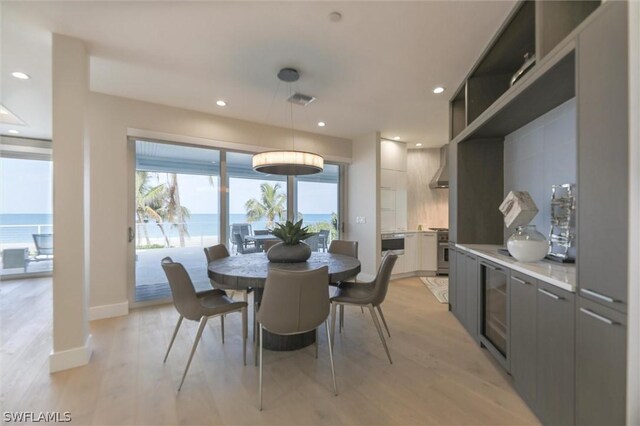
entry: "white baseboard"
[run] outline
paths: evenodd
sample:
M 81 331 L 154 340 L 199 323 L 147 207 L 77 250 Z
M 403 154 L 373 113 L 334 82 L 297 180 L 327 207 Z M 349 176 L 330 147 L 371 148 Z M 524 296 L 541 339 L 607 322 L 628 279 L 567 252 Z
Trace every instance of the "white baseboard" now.
M 107 305 L 94 306 L 89 308 L 89 319 L 90 321 L 103 319 L 121 316 L 128 315 L 129 311 L 129 305 L 128 300 L 124 302 Z
M 51 352 L 49 360 L 49 367 L 50 373 L 53 373 L 81 366 L 88 364 L 92 353 L 92 336 L 89 334 L 84 346 L 57 352 Z

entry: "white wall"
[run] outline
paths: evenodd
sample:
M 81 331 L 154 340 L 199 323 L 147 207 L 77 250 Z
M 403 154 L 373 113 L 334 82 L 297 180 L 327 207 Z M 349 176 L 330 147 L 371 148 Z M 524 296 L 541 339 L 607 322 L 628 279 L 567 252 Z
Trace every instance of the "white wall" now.
M 575 97 L 507 136 L 504 143 L 504 196 L 511 190 L 528 191 L 531 195 L 538 208 L 539 212 L 531 223 L 535 225 L 540 232 L 547 235 L 550 227 L 550 206 L 551 188 L 552 184 L 577 183 L 577 149 L 576 106 Z
M 640 281 L 640 262 L 632 260 L 640 258 L 640 92 L 640 2 L 632 1 L 629 5 L 629 55 L 630 97 L 629 120 L 630 166 L 629 207 L 630 211 L 629 224 L 630 233 L 629 242 L 629 276 L 628 351 L 628 361 L 627 424 L 634 425 L 640 424 Z
M 352 161 L 348 172 L 347 219 L 347 239 L 359 241 L 359 257 L 362 264 L 362 272 L 373 275 L 376 273 L 380 258 L 380 243 L 379 234 L 380 227 L 378 190 L 380 183 L 380 133 L 370 133 L 357 138 L 352 141 Z M 356 217 L 364 217 L 367 223 L 356 223 Z
M 128 277 L 131 253 L 127 238 L 127 228 L 132 225 L 133 200 L 129 196 L 133 183 L 133 165 L 127 149 L 127 135 L 134 133 L 152 134 L 168 140 L 183 141 L 198 145 L 213 146 L 232 143 L 242 145 L 281 149 L 290 147 L 290 129 L 281 128 L 117 97 L 91 92 L 89 98 L 89 128 L 91 143 L 90 157 L 91 163 L 91 281 L 90 304 L 94 311 L 112 312 L 111 306 L 119 307 L 127 302 Z M 296 149 L 313 151 L 323 155 L 328 159 L 347 160 L 351 159 L 351 145 L 350 140 L 296 131 Z
M 408 206 L 407 219 L 409 230 L 416 230 L 419 224 L 425 229 L 432 227 L 448 228 L 448 203 L 449 193 L 448 189 L 435 189 L 429 188 L 429 183 L 440 166 L 440 148 L 409 150 L 407 157 L 407 178 L 408 182 L 407 201 Z

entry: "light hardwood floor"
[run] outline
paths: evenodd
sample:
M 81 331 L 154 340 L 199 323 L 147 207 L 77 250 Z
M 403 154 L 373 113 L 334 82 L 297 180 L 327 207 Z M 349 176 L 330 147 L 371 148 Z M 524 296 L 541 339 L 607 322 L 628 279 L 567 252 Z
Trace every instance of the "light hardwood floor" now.
M 417 278 L 393 281 L 383 309 L 393 337 L 388 341 L 394 364 L 389 364 L 370 317 L 357 308 L 345 309 L 345 331 L 336 338 L 335 359 L 339 396 L 333 396 L 326 339 L 321 337 L 319 359 L 314 358 L 313 346 L 294 352 L 265 352 L 264 412 L 256 409 L 258 370 L 251 363 L 243 368 L 240 315 L 227 316 L 225 345 L 220 344 L 220 321 L 211 321 L 205 332 L 181 392 L 176 391 L 197 327 L 196 323 L 185 321 L 166 364 L 161 362 L 178 316 L 171 305 L 134 310 L 129 316 L 91 322 L 95 350 L 90 365 L 52 375 L 48 374 L 48 358 L 51 348 L 51 279 L 0 282 L 0 393 L 0 411 L 70 411 L 74 424 L 295 424 L 359 424 L 363 425 L 386 424 L 510 425 L 538 424 L 537 420 L 510 386 L 508 377 L 483 349 L 479 348 L 442 304 L 438 303 Z M 248 350 L 248 360 L 252 360 L 253 352 Z

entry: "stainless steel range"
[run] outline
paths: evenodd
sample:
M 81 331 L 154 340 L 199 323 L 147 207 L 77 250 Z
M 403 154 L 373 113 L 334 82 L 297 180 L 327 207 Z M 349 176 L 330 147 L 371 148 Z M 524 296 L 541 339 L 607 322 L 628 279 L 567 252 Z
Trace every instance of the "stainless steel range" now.
M 428 228 L 431 230 L 436 231 L 437 235 L 437 275 L 449 275 L 449 249 L 448 228 Z

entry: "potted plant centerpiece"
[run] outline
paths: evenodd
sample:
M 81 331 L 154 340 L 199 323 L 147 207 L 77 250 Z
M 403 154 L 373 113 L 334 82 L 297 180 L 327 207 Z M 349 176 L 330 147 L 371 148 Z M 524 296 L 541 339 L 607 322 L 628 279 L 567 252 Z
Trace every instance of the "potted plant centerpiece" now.
M 305 262 L 311 257 L 311 247 L 302 241 L 313 235 L 313 233 L 308 231 L 308 227 L 302 227 L 303 219 L 295 223 L 288 221 L 283 224 L 276 224 L 272 233 L 276 237 L 283 241 L 276 244 L 268 250 L 267 255 L 270 262 L 285 263 Z

